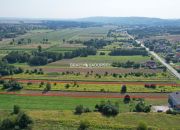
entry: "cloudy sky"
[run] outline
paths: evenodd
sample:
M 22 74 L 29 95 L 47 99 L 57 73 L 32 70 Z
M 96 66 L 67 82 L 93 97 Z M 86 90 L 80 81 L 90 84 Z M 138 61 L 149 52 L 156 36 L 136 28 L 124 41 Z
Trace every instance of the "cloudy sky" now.
M 180 0 L 0 0 L 0 17 L 11 17 L 34 18 L 69 18 L 78 18 L 94 16 L 114 16 L 118 17 L 131 16 L 156 17 L 163 18 L 180 18 Z

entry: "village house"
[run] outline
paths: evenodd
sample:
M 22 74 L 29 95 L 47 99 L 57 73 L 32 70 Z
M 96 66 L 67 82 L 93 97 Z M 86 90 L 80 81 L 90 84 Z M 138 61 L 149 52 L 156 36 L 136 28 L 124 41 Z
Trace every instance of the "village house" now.
M 157 67 L 156 62 L 151 60 L 152 61 L 147 61 L 145 64 L 145 66 L 151 68 L 152 69 L 156 69 Z
M 171 107 L 172 108 L 176 110 L 180 110 L 180 92 L 175 92 L 170 94 L 169 93 L 169 97 L 168 101 Z

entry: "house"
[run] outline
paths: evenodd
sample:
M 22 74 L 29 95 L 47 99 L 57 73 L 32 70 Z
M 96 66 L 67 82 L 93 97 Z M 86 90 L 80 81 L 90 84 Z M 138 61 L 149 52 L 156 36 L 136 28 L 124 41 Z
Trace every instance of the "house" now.
M 180 110 L 180 92 L 173 92 L 175 93 L 171 93 L 170 92 L 168 101 L 171 107 L 176 110 Z
M 148 67 L 152 69 L 156 69 L 157 67 L 156 62 L 152 60 L 151 61 L 147 61 L 145 64 L 146 67 Z
M 176 52 L 180 52 L 180 48 L 179 46 L 176 50 Z
M 173 53 L 173 51 L 172 47 L 168 47 L 170 46 L 166 47 L 166 52 L 169 53 Z
M 178 53 L 176 53 L 175 58 L 177 61 L 180 61 L 180 52 Z

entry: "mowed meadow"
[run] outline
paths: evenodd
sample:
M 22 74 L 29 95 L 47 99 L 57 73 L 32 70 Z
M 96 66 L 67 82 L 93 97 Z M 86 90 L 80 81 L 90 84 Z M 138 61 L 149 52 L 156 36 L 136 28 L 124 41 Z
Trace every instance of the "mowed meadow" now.
M 178 121 L 180 118 L 180 116 L 170 115 L 163 113 L 135 113 L 129 112 L 132 104 L 124 104 L 123 99 L 119 99 L 91 98 L 79 98 L 63 97 L 33 96 L 35 97 L 30 96 L 2 95 L 0 95 L 1 102 L 0 107 L 1 108 L 0 113 L 0 119 L 7 115 L 9 111 L 11 111 L 13 104 L 19 104 L 24 111 L 33 118 L 34 124 L 31 130 L 47 130 L 52 129 L 50 130 L 63 129 L 77 129 L 81 120 L 88 120 L 90 123 L 90 128 L 94 130 L 104 129 L 102 130 L 128 129 L 135 130 L 139 122 L 145 121 L 149 128 L 158 129 L 168 130 L 172 128 L 172 125 L 175 125 L 174 129 L 179 129 Z M 109 100 L 113 102 L 117 102 L 121 105 L 119 107 L 120 111 L 119 115 L 115 117 L 106 117 L 96 112 L 85 113 L 81 115 L 74 115 L 74 109 L 77 104 L 83 104 L 83 106 L 88 107 L 93 110 L 96 104 L 102 101 L 107 101 Z M 148 103 L 154 105 L 166 104 L 168 99 L 144 99 Z

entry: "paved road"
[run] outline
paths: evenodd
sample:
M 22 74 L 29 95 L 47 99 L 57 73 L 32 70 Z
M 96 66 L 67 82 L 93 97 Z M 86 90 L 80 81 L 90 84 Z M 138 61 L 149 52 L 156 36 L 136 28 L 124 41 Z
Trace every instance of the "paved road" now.
M 167 69 L 175 76 L 179 79 L 180 79 L 180 74 L 171 66 L 167 63 L 166 63 L 164 59 L 163 59 L 155 53 L 156 52 L 151 51 L 147 48 L 141 43 L 141 46 L 146 48 L 146 50 L 158 60 L 165 66 L 166 66 Z M 138 40 L 137 42 L 139 42 Z
M 137 40 L 135 41 L 140 44 L 141 44 L 141 46 L 146 48 L 146 50 L 158 60 L 165 66 L 166 66 L 167 69 L 175 76 L 179 79 L 180 79 L 180 74 L 171 66 L 167 63 L 166 63 L 164 59 L 157 55 L 155 52 L 151 51 L 146 47 L 142 44 L 143 43 Z M 129 37 L 130 37 L 134 39 L 130 34 Z

